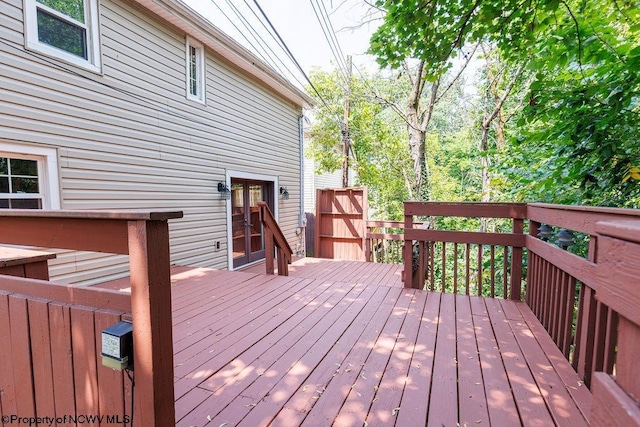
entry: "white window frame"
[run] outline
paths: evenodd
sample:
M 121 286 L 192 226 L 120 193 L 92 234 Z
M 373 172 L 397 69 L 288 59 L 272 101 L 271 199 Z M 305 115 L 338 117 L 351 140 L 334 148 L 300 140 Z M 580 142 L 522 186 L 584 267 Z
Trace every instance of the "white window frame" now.
M 185 75 L 186 79 L 186 98 L 205 104 L 206 100 L 206 59 L 204 45 L 191 37 L 187 37 L 185 47 L 185 60 L 186 70 Z M 191 94 L 191 62 L 190 60 L 192 47 L 196 50 L 196 88 L 197 94 Z
M 24 0 L 25 48 L 31 50 L 35 51 L 50 57 L 56 58 L 96 73 L 101 73 L 100 33 L 99 28 L 99 0 L 84 0 L 85 23 L 80 23 L 65 15 L 34 0 Z M 66 51 L 39 41 L 38 34 L 37 9 L 40 9 L 63 20 L 66 20 L 75 25 L 85 28 L 86 32 L 87 56 L 87 60 Z
M 17 158 L 31 160 L 36 160 L 38 163 L 38 180 L 40 187 L 38 195 L 42 196 L 42 209 L 60 209 L 61 204 L 58 165 L 58 154 L 56 148 L 38 147 L 11 143 L 0 141 L 0 157 Z

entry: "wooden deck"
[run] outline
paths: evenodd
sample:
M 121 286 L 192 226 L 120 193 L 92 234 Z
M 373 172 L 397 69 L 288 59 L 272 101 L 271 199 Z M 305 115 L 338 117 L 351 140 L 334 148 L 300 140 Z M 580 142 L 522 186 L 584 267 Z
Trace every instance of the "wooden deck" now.
M 267 276 L 251 269 L 237 272 L 177 267 L 173 269 L 173 320 L 176 414 L 177 426 L 295 426 L 418 425 L 441 426 L 515 426 L 586 425 L 592 397 L 525 303 L 403 289 L 400 283 L 401 267 L 378 264 L 306 259 L 292 264 L 289 277 Z M 127 288 L 124 281 L 107 284 L 112 288 Z
M 295 259 L 294 263 L 290 265 L 288 271 L 290 276 L 329 280 L 334 277 L 337 280 L 348 280 L 354 282 L 396 287 L 403 288 L 402 273 L 404 268 L 402 264 L 382 264 L 367 263 L 356 261 L 351 261 L 306 257 Z M 264 261 L 239 270 L 244 272 L 265 274 L 265 265 Z

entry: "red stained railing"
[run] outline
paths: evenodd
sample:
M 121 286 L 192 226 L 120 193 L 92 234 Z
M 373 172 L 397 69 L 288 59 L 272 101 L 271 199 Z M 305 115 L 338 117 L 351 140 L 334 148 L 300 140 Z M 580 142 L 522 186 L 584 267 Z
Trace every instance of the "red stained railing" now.
M 278 275 L 288 276 L 288 266 L 292 260 L 292 250 L 266 202 L 258 202 L 260 214 L 260 218 L 264 228 L 265 234 L 265 261 L 267 274 L 274 274 L 274 259 L 277 260 L 277 269 Z
M 130 383 L 124 379 L 122 373 L 102 366 L 99 361 L 102 330 L 123 318 L 132 320 L 135 374 L 135 425 L 173 425 L 175 415 L 173 383 L 173 358 L 172 337 L 171 296 L 168 219 L 183 217 L 181 212 L 89 211 L 39 211 L 0 210 L 0 243 L 90 251 L 129 255 L 131 295 L 100 289 L 60 285 L 42 280 L 0 275 L 0 336 L 4 341 L 0 349 L 0 389 L 5 390 L 0 398 L 4 414 L 17 414 L 21 417 L 50 416 L 54 414 L 119 416 L 121 421 L 133 411 L 123 396 L 132 394 Z
M 522 272 L 522 251 L 525 241 L 523 229 L 526 208 L 524 204 L 416 202 L 405 202 L 405 209 L 403 258 L 405 266 L 413 266 L 404 270 L 405 287 L 410 287 L 449 292 L 493 297 L 497 296 L 519 300 L 521 292 Z M 510 222 L 509 231 L 504 233 L 469 231 L 427 229 L 416 218 L 427 221 L 431 224 L 438 224 L 436 217 L 454 217 L 492 219 L 501 219 Z
M 629 220 L 640 224 L 640 210 L 551 205 L 547 204 L 521 204 L 406 202 L 405 207 L 404 243 L 405 287 L 516 299 L 524 298 L 558 347 L 583 379 L 586 385 L 591 386 L 594 372 L 614 373 L 618 362 L 618 331 L 620 327 L 620 316 L 618 311 L 599 298 L 599 259 L 604 251 L 599 247 L 598 222 Z M 436 217 L 501 218 L 511 221 L 510 232 L 494 233 L 471 231 L 419 229 L 415 227 L 416 217 L 437 224 Z M 557 241 L 561 230 L 577 233 L 576 242 L 570 240 Z M 528 234 L 523 234 L 526 219 L 530 220 Z M 545 233 L 539 233 L 544 223 Z

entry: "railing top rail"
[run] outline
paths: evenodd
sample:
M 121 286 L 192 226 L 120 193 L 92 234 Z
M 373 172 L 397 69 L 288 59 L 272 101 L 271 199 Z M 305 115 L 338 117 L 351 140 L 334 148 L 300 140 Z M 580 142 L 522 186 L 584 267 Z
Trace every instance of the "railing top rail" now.
M 370 228 L 374 227 L 391 228 L 404 228 L 404 221 L 394 221 L 374 220 L 366 220 L 366 227 Z M 414 226 L 422 225 L 422 222 L 413 222 Z
M 183 217 L 183 211 L 160 211 L 138 210 L 106 210 L 102 211 L 98 210 L 50 210 L 28 209 L 0 209 L 0 217 L 14 217 L 76 219 L 99 219 L 122 220 L 147 220 L 151 221 L 175 219 Z
M 527 207 L 542 208 L 552 210 L 582 212 L 594 214 L 605 214 L 621 216 L 631 216 L 640 218 L 640 209 L 639 209 L 604 207 L 585 206 L 577 205 L 565 205 L 541 203 L 527 203 Z
M 623 240 L 640 243 L 640 221 L 632 220 L 622 220 L 618 221 L 601 221 L 596 224 L 596 229 L 599 234 L 614 237 Z
M 405 215 L 439 216 L 472 217 L 504 218 L 525 219 L 526 217 L 527 205 L 523 203 L 507 203 L 463 202 L 420 202 L 410 201 L 404 203 L 404 207 Z
M 628 220 L 635 221 L 640 220 L 640 210 L 632 209 L 593 207 L 562 205 L 558 205 L 534 203 L 527 205 L 527 218 L 533 221 L 550 225 L 562 227 L 567 229 L 591 235 L 597 234 L 596 228 L 596 224 L 602 221 L 619 221 Z

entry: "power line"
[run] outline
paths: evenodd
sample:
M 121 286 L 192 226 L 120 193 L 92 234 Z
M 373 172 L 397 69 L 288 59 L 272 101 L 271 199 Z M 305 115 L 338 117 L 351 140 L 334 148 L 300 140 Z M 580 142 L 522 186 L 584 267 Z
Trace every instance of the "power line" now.
M 248 38 L 242 30 L 237 26 L 235 21 L 228 16 L 225 12 L 214 0 L 209 0 L 220 12 L 230 23 L 235 29 L 239 35 L 241 35 L 243 38 L 249 45 L 257 55 L 261 57 L 264 62 L 273 68 L 279 70 L 280 74 L 284 74 L 276 65 L 268 60 L 263 54 Z M 227 0 L 227 4 L 229 1 Z
M 319 5 L 317 10 L 312 0 L 309 1 L 313 9 L 315 16 L 319 23 L 325 38 L 328 44 L 333 56 L 337 63 L 338 68 L 343 75 L 343 78 L 347 79 L 345 70 L 346 66 L 343 67 L 342 62 L 340 59 L 340 56 L 329 35 L 329 31 L 328 27 L 324 21 L 324 14 L 322 19 L 320 16 L 323 13 L 317 11 L 321 9 Z
M 285 74 L 281 68 L 277 66 L 273 57 L 281 64 L 291 77 L 297 81 L 302 87 L 303 83 L 298 78 L 283 61 L 278 54 L 275 53 L 271 47 L 258 32 L 249 22 L 234 4 L 230 0 L 226 0 L 227 3 L 232 9 L 244 26 L 263 49 L 266 55 L 272 60 L 275 67 L 284 77 Z M 265 29 L 266 27 L 252 9 L 247 5 Z M 269 55 L 269 52 L 274 55 Z
M 316 3 L 319 3 L 324 11 L 324 15 L 327 22 L 338 52 L 340 60 L 345 69 L 349 68 L 347 63 L 345 61 L 346 56 L 343 52 L 341 47 L 336 33 L 333 26 L 328 12 L 324 3 L 325 2 L 319 2 L 316 0 Z
M 247 0 L 243 0 L 248 9 L 252 12 L 254 16 L 266 31 L 283 51 L 293 63 L 295 58 L 280 44 L 280 42 L 278 39 L 267 26 L 261 18 L 255 11 L 251 6 Z
M 327 103 L 313 84 L 306 73 L 302 68 L 299 63 L 291 52 L 287 45 L 282 38 L 264 11 L 259 4 L 257 0 L 253 0 L 258 9 L 277 37 L 281 45 L 285 50 L 305 79 L 309 84 L 312 89 L 316 94 L 325 107 L 329 108 Z

